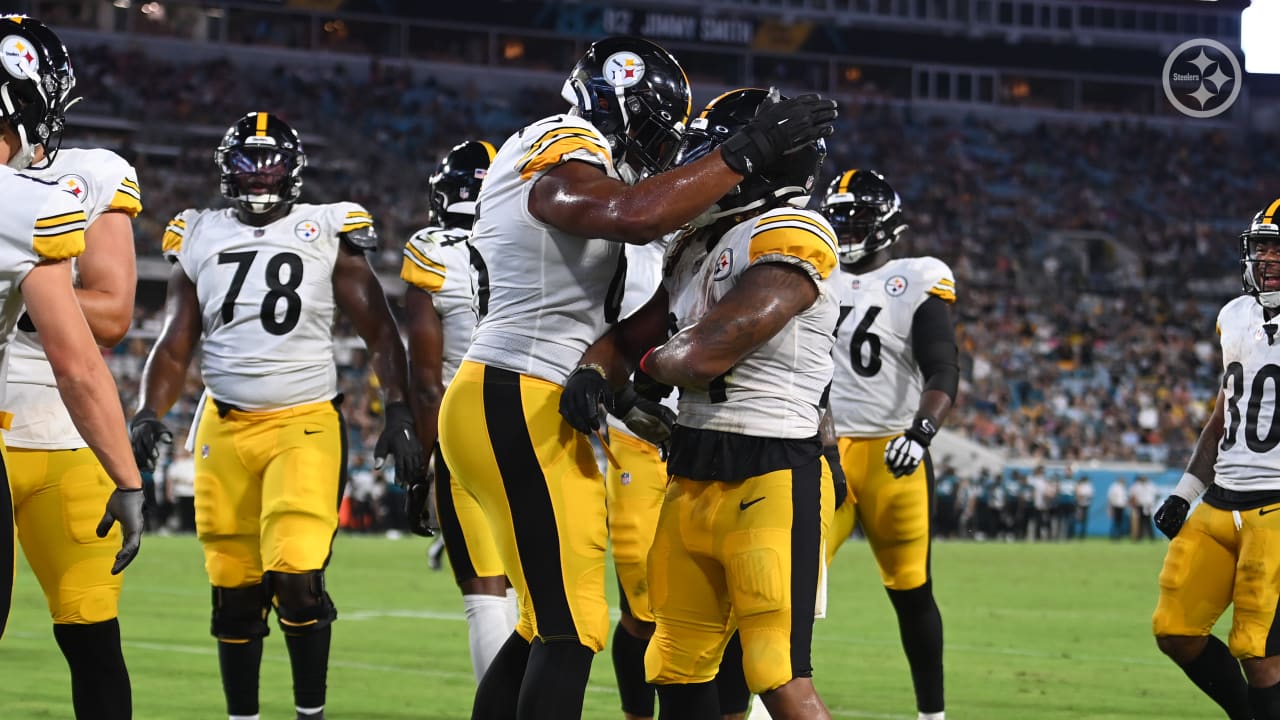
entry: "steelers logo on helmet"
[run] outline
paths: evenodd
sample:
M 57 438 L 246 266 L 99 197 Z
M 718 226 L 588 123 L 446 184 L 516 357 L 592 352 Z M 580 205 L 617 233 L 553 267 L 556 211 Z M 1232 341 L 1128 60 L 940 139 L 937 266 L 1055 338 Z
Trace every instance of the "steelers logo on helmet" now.
M 616 88 L 627 88 L 635 85 L 643 79 L 645 71 L 644 61 L 635 53 L 626 51 L 620 51 L 609 56 L 604 63 L 604 70 L 605 78 L 609 84 Z
M 895 297 L 901 296 L 906 290 L 908 284 L 906 278 L 900 275 L 895 275 L 887 280 L 885 284 L 885 292 L 889 295 Z
M 19 79 L 27 79 L 36 77 L 40 66 L 39 57 L 29 44 L 28 40 L 20 36 L 10 34 L 0 41 L 0 59 L 6 71 L 12 76 Z

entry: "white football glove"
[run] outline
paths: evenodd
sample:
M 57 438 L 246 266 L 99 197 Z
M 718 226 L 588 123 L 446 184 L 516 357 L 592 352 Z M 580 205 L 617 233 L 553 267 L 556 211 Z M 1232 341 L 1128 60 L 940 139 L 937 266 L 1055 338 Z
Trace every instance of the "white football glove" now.
M 917 418 L 911 427 L 901 435 L 891 440 L 887 445 L 885 451 L 885 464 L 896 479 L 913 473 L 923 459 L 926 451 L 936 431 L 934 424 L 928 418 Z

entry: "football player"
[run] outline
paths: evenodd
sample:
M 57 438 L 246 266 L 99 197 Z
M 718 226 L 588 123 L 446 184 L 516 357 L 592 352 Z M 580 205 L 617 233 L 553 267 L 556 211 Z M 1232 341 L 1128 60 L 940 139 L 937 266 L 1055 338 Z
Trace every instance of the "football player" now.
M 1160 649 L 1233 720 L 1280 720 L 1280 654 L 1277 605 L 1280 600 L 1280 555 L 1273 544 L 1280 530 L 1280 439 L 1273 423 L 1277 411 L 1274 385 L 1280 382 L 1280 347 L 1277 343 L 1277 317 L 1280 313 L 1280 198 L 1258 213 L 1239 240 L 1244 295 L 1226 303 L 1216 318 L 1224 365 L 1223 385 L 1179 483 L 1155 514 L 1154 523 L 1171 540 L 1159 578 L 1160 592 L 1153 618 L 1153 631 Z M 1219 616 L 1234 603 L 1234 612 L 1227 644 L 1210 633 Z M 1190 503 L 1203 494 L 1203 501 L 1188 518 Z
M 806 201 L 825 155 L 825 144 L 814 137 L 793 152 L 763 164 L 717 200 L 673 241 L 664 261 L 663 286 L 645 306 L 590 347 L 568 381 L 559 407 L 572 426 L 585 432 L 597 425 L 599 409 L 624 382 L 635 361 L 647 380 L 681 388 L 677 421 L 670 440 L 669 483 L 649 558 L 648 587 L 656 628 L 644 658 L 649 681 L 657 684 L 663 719 L 714 719 L 722 712 L 713 681 L 724 649 L 736 627 L 740 631 L 746 684 L 780 717 L 830 718 L 811 681 L 810 642 L 821 567 L 823 535 L 834 509 L 833 484 L 819 437 L 819 404 L 832 372 L 831 346 L 839 312 L 832 275 L 837 263 L 837 235 L 819 214 L 792 206 Z M 734 134 L 779 107 L 775 93 L 745 88 L 718 97 L 695 120 L 682 145 L 681 167 L 691 167 L 731 141 Z
M 933 595 L 930 571 L 930 518 L 934 476 L 927 448 L 952 407 L 959 380 L 956 340 L 949 307 L 956 300 L 954 275 L 945 263 L 933 257 L 890 258 L 890 249 L 906 229 L 897 193 L 878 172 L 854 169 L 842 173 L 830 183 L 820 209 L 839 237 L 841 320 L 833 353 L 835 366 L 829 406 L 838 442 L 838 457 L 847 481 L 847 500 L 837 510 L 828 551 L 828 563 L 858 523 L 864 530 L 897 617 L 902 643 L 910 665 L 919 720 L 944 720 L 942 619 Z
M 434 448 L 433 466 L 436 485 L 436 514 L 456 581 L 462 592 L 469 633 L 471 657 L 477 683 L 516 624 L 515 592 L 510 591 L 487 520 L 471 496 L 457 488 L 436 446 L 439 402 L 466 352 L 477 317 L 468 239 L 475 217 L 477 196 L 496 150 L 489 142 L 470 140 L 453 146 L 429 181 L 429 226 L 415 233 L 406 244 L 400 277 L 407 283 L 405 298 L 413 406 L 419 438 L 424 448 Z M 421 481 L 408 487 L 408 513 L 411 529 L 422 536 L 431 534 L 428 508 L 430 483 Z
M 332 329 L 335 307 L 346 315 L 372 354 L 370 364 L 384 391 L 384 428 L 374 451 L 379 466 L 393 453 L 397 483 L 416 483 L 426 471 L 408 403 L 406 353 L 382 289 L 365 256 L 377 246 L 372 217 L 362 206 L 348 202 L 318 205 L 298 204 L 306 156 L 296 131 L 276 115 L 253 111 L 230 126 L 215 154 L 223 194 L 234 206 L 223 210 L 183 210 L 167 225 L 162 248 L 173 264 L 168 287 L 165 324 L 142 373 L 139 407 L 131 425 L 135 455 L 145 469 L 153 468 L 159 443 L 172 437 L 160 420 L 179 397 L 194 349 L 204 335 L 200 364 L 207 396 L 195 420 L 196 523 L 212 591 L 212 634 L 216 637 L 227 710 L 233 719 L 258 717 L 258 675 L 269 610 L 274 606 L 290 655 L 298 718 L 323 718 L 331 628 L 337 614 L 326 588 L 324 570 L 330 556 L 346 462 L 346 431 L 339 406 Z
M 77 717 L 127 718 L 130 714 L 128 678 L 120 651 L 119 630 L 114 615 L 120 585 L 104 576 L 117 575 L 137 556 L 143 524 L 141 478 L 133 463 L 117 389 L 98 348 L 92 328 L 111 332 L 86 320 L 81 302 L 96 323 L 103 309 L 73 287 L 71 259 L 85 252 L 86 209 L 69 186 L 18 174 L 42 156 L 45 163 L 54 162 L 75 80 L 65 48 L 55 34 L 40 22 L 23 16 L 0 16 L 0 39 L 5 73 L 0 76 L 0 196 L 5 199 L 0 217 L 0 298 L 0 367 L 4 366 L 24 303 L 28 320 L 35 327 L 61 401 L 76 431 L 101 465 L 100 472 L 92 463 L 72 481 L 52 491 L 53 499 L 33 499 L 26 496 L 29 478 L 16 476 L 6 452 L 0 454 L 0 562 L 0 635 L 4 629 L 11 603 L 14 566 L 14 516 L 9 476 L 23 496 L 23 538 L 57 621 L 64 609 L 73 625 L 55 624 L 55 636 L 71 668 Z M 118 518 L 123 530 L 122 545 L 113 560 L 96 538 L 122 541 L 111 526 Z M 84 543 L 76 568 L 60 567 L 68 543 Z M 39 535 L 39 546 L 29 523 L 53 525 L 53 533 Z M 6 389 L 0 392 L 0 406 L 18 408 Z M 15 416 L 3 411 L 0 426 L 8 428 Z M 115 490 L 99 489 L 102 471 Z M 47 414 L 50 405 L 20 408 Z M 96 510 L 105 502 L 107 510 L 100 520 Z M 63 502 L 76 512 L 63 514 Z M 95 242 L 111 243 L 95 233 Z M 105 703 L 87 708 L 88 701 Z
M 21 409 L 5 436 L 19 541 L 46 597 L 54 625 L 54 635 L 70 669 L 76 718 L 131 717 L 131 693 L 129 677 L 121 650 L 117 615 L 123 575 L 110 573 L 117 539 L 94 536 L 95 511 L 111 496 L 114 484 L 75 426 L 58 393 L 55 376 L 29 315 L 20 316 L 8 369 L 6 395 L 9 406 Z M 37 152 L 37 164 L 23 174 L 61 185 L 79 199 L 87 217 L 86 250 L 72 262 L 79 304 L 99 346 L 111 347 L 123 340 L 132 320 L 136 282 L 132 220 L 141 210 L 140 190 L 134 169 L 118 155 L 106 149 L 61 149 L 54 163 L 40 163 L 44 152 Z
M 480 209 L 471 239 L 484 309 L 464 361 L 442 400 L 439 431 L 443 457 L 460 486 L 477 500 L 495 532 L 502 564 L 518 594 L 520 623 L 490 667 L 477 692 L 473 717 L 578 718 L 593 655 L 605 645 L 609 622 L 605 592 L 606 504 L 604 487 L 588 438 L 574 432 L 556 410 L 563 385 L 587 346 L 618 320 L 626 275 L 623 243 L 644 244 L 684 225 L 742 181 L 783 154 L 831 131 L 835 103 L 811 95 L 775 106 L 743 128 L 717 151 L 668 173 L 691 109 L 690 88 L 680 64 L 660 46 L 640 38 L 616 37 L 595 42 L 576 65 L 563 89 L 571 111 L 539 120 L 511 136 L 498 151 L 481 190 Z

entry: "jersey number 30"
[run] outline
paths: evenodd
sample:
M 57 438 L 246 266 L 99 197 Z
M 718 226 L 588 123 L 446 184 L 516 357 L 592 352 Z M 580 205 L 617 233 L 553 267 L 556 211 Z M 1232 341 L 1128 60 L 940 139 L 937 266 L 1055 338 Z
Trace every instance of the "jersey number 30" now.
M 271 257 L 266 266 L 265 279 L 268 291 L 263 298 L 259 315 L 264 329 L 272 335 L 285 335 L 295 328 L 300 318 L 302 301 L 297 291 L 302 281 L 303 263 L 299 256 L 291 252 L 282 252 Z M 229 323 L 233 319 L 236 302 L 258 252 L 254 251 L 223 252 L 218 255 L 218 265 L 234 264 L 236 268 L 221 308 L 222 323 Z M 283 316 L 278 316 L 279 304 L 282 300 L 285 304 Z M 282 278 L 282 271 L 287 268 L 287 277 Z
M 1260 368 L 1253 379 L 1245 412 L 1245 441 L 1249 449 L 1256 453 L 1267 453 L 1280 443 L 1280 419 L 1272 415 L 1265 437 L 1260 434 L 1259 422 L 1264 398 L 1267 394 L 1267 384 L 1271 383 L 1272 413 L 1280 404 L 1276 402 L 1280 397 L 1280 366 L 1268 364 Z M 1226 408 L 1228 418 L 1220 447 L 1224 452 L 1235 445 L 1241 420 L 1239 403 L 1244 393 L 1244 369 L 1240 362 L 1232 362 L 1227 366 L 1223 381 L 1223 390 L 1230 390 Z

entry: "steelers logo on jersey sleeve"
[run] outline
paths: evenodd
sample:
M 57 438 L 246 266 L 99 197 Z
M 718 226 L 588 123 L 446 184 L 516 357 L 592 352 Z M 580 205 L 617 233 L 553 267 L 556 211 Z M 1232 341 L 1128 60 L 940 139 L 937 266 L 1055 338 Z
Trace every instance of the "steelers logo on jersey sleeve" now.
M 897 297 L 902 295 L 907 289 L 908 283 L 905 277 L 900 275 L 896 275 L 889 278 L 885 284 L 885 292 L 890 296 Z
M 87 183 L 84 178 L 79 175 L 73 174 L 67 174 L 58 178 L 57 182 L 61 185 L 63 189 L 70 193 L 83 203 L 86 199 L 87 191 Z
M 295 225 L 295 235 L 301 240 L 305 242 L 312 242 L 320 235 L 320 227 L 316 222 L 309 220 L 305 220 Z
M 716 281 L 720 281 L 726 279 L 732 274 L 733 268 L 733 255 L 732 248 L 725 248 L 720 254 L 716 261 L 712 279 Z

